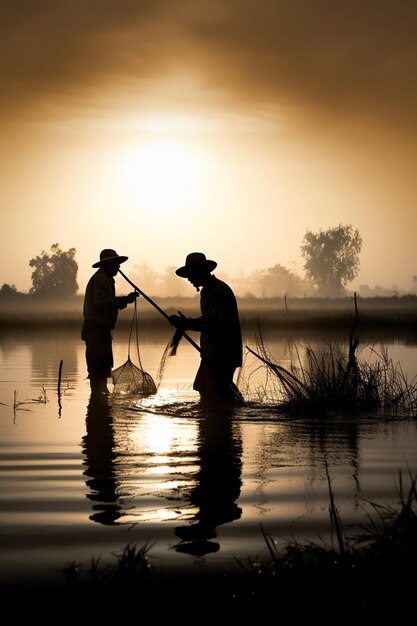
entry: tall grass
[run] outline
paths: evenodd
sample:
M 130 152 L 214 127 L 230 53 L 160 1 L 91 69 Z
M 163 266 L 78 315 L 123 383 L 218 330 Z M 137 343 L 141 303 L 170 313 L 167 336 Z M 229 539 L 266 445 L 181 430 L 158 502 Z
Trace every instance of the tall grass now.
M 266 369 L 269 379 L 274 379 L 275 400 L 283 411 L 292 415 L 318 415 L 329 412 L 341 412 L 355 413 L 372 411 L 390 415 L 417 416 L 417 385 L 416 378 L 409 382 L 399 363 L 394 363 L 388 354 L 388 350 L 383 346 L 378 353 L 372 346 L 370 350 L 370 356 L 367 360 L 358 358 L 356 354 L 357 342 L 351 342 L 347 348 L 338 342 L 323 344 L 323 349 L 318 352 L 307 346 L 301 359 L 299 348 L 295 348 L 296 359 L 287 369 L 272 360 L 260 332 L 256 337 L 256 351 L 247 346 L 248 351 L 257 357 Z
M 417 502 L 416 477 L 412 478 L 408 493 L 404 493 L 400 472 L 399 506 L 395 508 L 371 503 L 375 515 L 369 517 L 369 523 L 360 527 L 361 531 L 352 538 L 344 535 L 328 475 L 330 499 L 329 511 L 332 529 L 337 540 L 331 547 L 314 543 L 303 544 L 296 542 L 288 544 L 280 551 L 274 539 L 262 529 L 268 556 L 255 562 L 250 559 L 245 563 L 239 562 L 247 577 L 240 589 L 235 591 L 238 602 L 276 610 L 291 609 L 294 617 L 298 614 L 315 614 L 318 609 L 323 618 L 331 615 L 330 611 L 337 609 L 338 614 L 358 616 L 367 615 L 384 617 L 406 615 L 412 610 L 417 570 Z
M 66 584 L 71 586 L 77 584 L 83 583 L 95 587 L 99 586 L 102 587 L 109 586 L 114 589 L 115 588 L 143 584 L 148 580 L 150 572 L 150 566 L 148 555 L 152 545 L 146 544 L 140 547 L 129 544 L 125 546 L 120 554 L 114 554 L 116 561 L 110 564 L 104 565 L 100 564 L 100 558 L 93 557 L 89 568 L 84 567 L 83 563 L 79 562 L 72 562 L 62 569 Z

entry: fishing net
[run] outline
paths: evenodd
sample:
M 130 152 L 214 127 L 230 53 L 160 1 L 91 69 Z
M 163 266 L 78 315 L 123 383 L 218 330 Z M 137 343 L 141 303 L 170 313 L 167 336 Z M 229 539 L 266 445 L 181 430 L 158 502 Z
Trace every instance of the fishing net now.
M 120 395 L 137 395 L 146 396 L 155 394 L 157 391 L 157 387 L 151 375 L 144 370 L 142 366 L 139 349 L 137 310 L 137 303 L 135 300 L 134 307 L 134 312 L 129 334 L 128 349 L 128 357 L 125 363 L 112 371 L 113 389 L 113 394 Z M 135 365 L 130 358 L 130 349 L 133 327 L 135 327 L 137 357 L 138 365 Z
M 112 376 L 114 387 L 112 393 L 124 395 L 151 395 L 157 392 L 157 387 L 151 375 L 133 363 L 129 356 L 127 361 L 112 372 Z
M 173 336 L 169 341 L 163 353 L 158 370 L 156 377 L 157 384 L 158 389 L 162 381 L 166 366 L 170 357 L 176 355 L 177 348 L 180 341 L 183 336 L 182 331 L 176 330 Z

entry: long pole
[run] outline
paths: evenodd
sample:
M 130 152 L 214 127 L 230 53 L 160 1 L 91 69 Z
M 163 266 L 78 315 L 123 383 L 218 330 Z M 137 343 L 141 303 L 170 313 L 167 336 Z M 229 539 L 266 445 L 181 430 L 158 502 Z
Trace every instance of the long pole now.
M 119 268 L 118 272 L 122 275 L 125 280 L 143 297 L 164 317 L 171 323 L 169 315 L 155 302 L 132 282 Z M 228 386 L 239 402 L 244 405 L 246 404 L 245 401 L 237 387 L 233 383 Z M 201 354 L 202 352 L 200 347 L 187 333 L 183 332 L 183 337 L 187 339 L 199 352 Z
M 120 269 L 118 271 L 129 284 L 143 297 L 155 308 L 157 309 L 160 314 L 165 317 L 171 324 L 169 315 L 155 302 L 134 284 Z M 201 354 L 201 348 L 188 334 L 184 332 L 182 337 L 186 338 Z

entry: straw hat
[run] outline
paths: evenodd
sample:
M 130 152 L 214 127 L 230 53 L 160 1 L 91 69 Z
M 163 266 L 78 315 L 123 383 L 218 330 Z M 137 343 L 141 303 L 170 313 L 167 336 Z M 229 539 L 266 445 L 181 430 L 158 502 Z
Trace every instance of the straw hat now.
M 207 270 L 209 272 L 213 271 L 217 266 L 216 262 L 212 260 L 207 260 L 205 255 L 200 252 L 194 252 L 187 255 L 185 265 L 181 267 L 176 270 L 176 274 L 181 277 L 188 278 L 190 274 L 203 269 Z
M 105 249 L 100 252 L 100 260 L 93 264 L 92 267 L 95 268 L 101 267 L 102 264 L 111 261 L 118 260 L 120 264 L 124 262 L 129 258 L 126 256 L 119 256 L 114 249 Z

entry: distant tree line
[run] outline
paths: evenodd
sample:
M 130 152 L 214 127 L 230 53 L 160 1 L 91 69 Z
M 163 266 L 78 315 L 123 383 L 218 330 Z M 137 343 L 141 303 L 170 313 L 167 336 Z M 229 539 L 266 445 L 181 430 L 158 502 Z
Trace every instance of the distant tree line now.
M 255 270 L 248 276 L 229 277 L 218 271 L 218 276 L 227 280 L 238 296 L 245 297 L 267 298 L 280 297 L 341 297 L 348 294 L 347 286 L 358 274 L 360 265 L 359 258 L 362 247 L 362 239 L 358 230 L 351 225 L 341 225 L 316 232 L 307 231 L 301 243 L 301 253 L 304 260 L 304 277 L 280 264 L 264 269 Z M 34 268 L 31 276 L 32 286 L 29 293 L 34 296 L 48 298 L 62 298 L 75 296 L 78 289 L 77 279 L 78 265 L 75 259 L 76 249 L 72 248 L 64 252 L 57 243 L 51 246 L 50 252 L 44 252 L 29 261 L 29 266 Z M 146 293 L 163 297 L 191 295 L 186 282 L 178 280 L 174 266 L 167 267 L 161 275 L 145 263 L 133 267 L 132 278 Z M 389 289 L 378 286 L 372 288 L 367 285 L 361 285 L 357 293 L 364 297 L 402 295 L 395 286 Z M 4 283 L 0 288 L 0 299 L 10 299 L 25 296 L 12 284 Z M 412 279 L 414 291 L 417 291 L 417 276 L 413 275 Z
M 78 265 L 75 260 L 76 248 L 71 248 L 67 251 L 63 251 L 57 243 L 51 246 L 50 254 L 44 251 L 38 256 L 29 261 L 29 266 L 35 268 L 31 276 L 32 284 L 29 293 L 36 296 L 48 298 L 52 297 L 60 299 L 64 297 L 70 297 L 75 295 L 78 289 L 77 277 Z M 15 285 L 10 285 L 5 282 L 0 289 L 0 297 L 7 298 L 16 297 L 24 295 L 17 291 Z
M 363 244 L 358 230 L 349 225 L 338 225 L 340 226 L 315 233 L 307 231 L 302 242 L 301 250 L 304 261 L 305 277 L 301 276 L 295 272 L 279 264 L 269 268 L 254 271 L 248 276 L 230 277 L 218 272 L 219 277 L 226 279 L 237 295 L 244 297 L 299 297 L 340 297 L 346 293 L 346 285 L 356 277 L 359 271 L 359 255 Z M 186 288 L 183 283 L 179 283 L 175 273 L 175 267 L 167 268 L 161 277 L 145 263 L 135 267 L 135 277 L 141 284 L 144 290 L 163 296 L 172 295 L 183 295 Z

